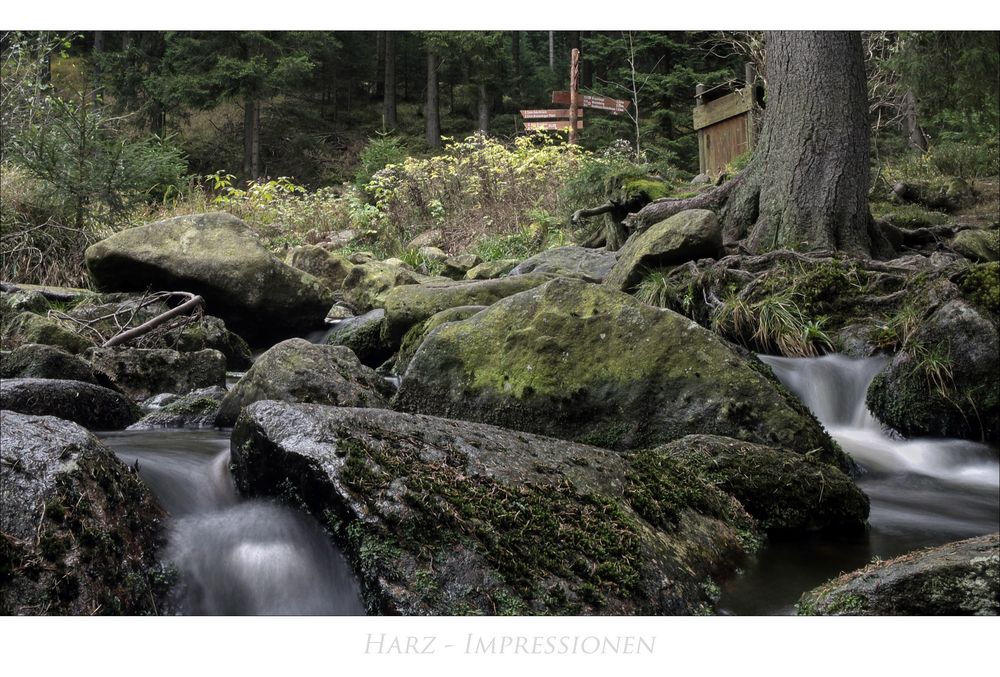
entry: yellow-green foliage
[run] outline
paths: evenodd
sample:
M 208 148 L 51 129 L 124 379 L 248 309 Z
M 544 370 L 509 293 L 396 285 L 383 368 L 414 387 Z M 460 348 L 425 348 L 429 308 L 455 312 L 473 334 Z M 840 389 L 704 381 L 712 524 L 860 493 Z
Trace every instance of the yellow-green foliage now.
M 454 251 L 467 247 L 483 236 L 515 234 L 535 220 L 538 211 L 554 214 L 560 212 L 559 189 L 575 169 L 586 152 L 543 135 L 519 137 L 509 146 L 483 135 L 475 135 L 464 140 L 449 143 L 442 154 L 425 159 L 411 158 L 378 171 L 364 190 L 375 198 L 371 222 L 382 239 L 404 244 L 422 229 L 430 226 L 441 227 L 445 236 L 444 248 Z

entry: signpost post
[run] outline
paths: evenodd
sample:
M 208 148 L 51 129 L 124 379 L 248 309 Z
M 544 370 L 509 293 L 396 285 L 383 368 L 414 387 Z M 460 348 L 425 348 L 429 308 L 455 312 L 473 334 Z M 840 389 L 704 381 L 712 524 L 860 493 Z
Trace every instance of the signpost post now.
M 552 103 L 568 107 L 564 109 L 529 109 L 520 111 L 525 130 L 569 130 L 569 144 L 577 144 L 578 132 L 584 128 L 583 114 L 586 108 L 606 111 L 616 115 L 625 112 L 632 102 L 626 100 L 620 100 L 602 96 L 579 93 L 579 49 L 574 48 L 571 53 L 570 82 L 570 91 L 552 91 Z

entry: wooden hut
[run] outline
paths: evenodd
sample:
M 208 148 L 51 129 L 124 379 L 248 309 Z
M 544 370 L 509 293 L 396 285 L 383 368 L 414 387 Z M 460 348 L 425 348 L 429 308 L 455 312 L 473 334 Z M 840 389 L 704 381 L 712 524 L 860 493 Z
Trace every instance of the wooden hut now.
M 693 125 L 698 134 L 700 173 L 718 176 L 731 161 L 754 147 L 755 139 L 755 117 L 760 110 L 763 96 L 762 89 L 757 86 L 758 79 L 753 65 L 747 64 L 745 71 L 745 82 L 731 81 L 706 90 L 703 84 L 696 85 L 696 105 L 693 110 Z

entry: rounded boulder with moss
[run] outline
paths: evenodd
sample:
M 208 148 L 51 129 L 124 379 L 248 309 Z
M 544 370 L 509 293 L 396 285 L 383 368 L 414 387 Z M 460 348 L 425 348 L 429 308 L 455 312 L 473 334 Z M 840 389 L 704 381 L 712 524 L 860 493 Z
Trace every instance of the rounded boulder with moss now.
M 542 286 L 504 299 L 466 320 L 444 324 L 430 333 L 412 358 L 393 404 L 396 409 L 488 423 L 614 449 L 642 448 L 697 433 L 717 434 L 787 448 L 802 453 L 814 451 L 818 458 L 846 468 L 847 459 L 814 418 L 786 389 L 735 353 L 718 336 L 675 312 L 650 307 L 621 292 L 580 281 L 557 279 Z

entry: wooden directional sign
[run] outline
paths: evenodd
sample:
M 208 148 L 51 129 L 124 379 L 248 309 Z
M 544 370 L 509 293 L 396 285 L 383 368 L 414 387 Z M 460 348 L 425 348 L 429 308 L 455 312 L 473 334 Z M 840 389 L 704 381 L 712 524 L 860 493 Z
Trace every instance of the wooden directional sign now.
M 554 121 L 530 121 L 524 122 L 524 126 L 525 130 L 563 130 L 571 128 L 569 120 L 556 120 Z M 582 129 L 584 125 L 583 119 L 577 121 L 577 129 Z
M 583 107 L 609 111 L 615 114 L 625 112 L 629 107 L 631 102 L 627 100 L 620 100 L 607 97 L 583 94 L 578 96 L 578 100 L 582 103 Z M 552 91 L 552 103 L 569 105 L 570 100 L 570 92 L 566 91 Z
M 526 120 L 533 120 L 559 118 L 568 119 L 570 114 L 570 109 L 531 109 L 529 110 L 520 110 L 521 117 Z M 578 116 L 583 117 L 583 109 L 578 109 Z

